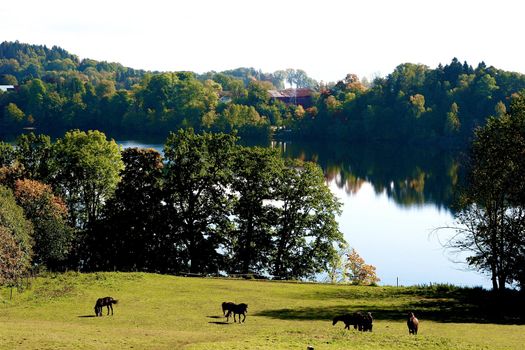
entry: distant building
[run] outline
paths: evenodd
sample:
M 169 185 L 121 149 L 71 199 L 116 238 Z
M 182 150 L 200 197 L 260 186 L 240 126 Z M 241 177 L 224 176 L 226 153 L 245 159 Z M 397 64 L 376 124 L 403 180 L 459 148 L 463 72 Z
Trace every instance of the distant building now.
M 287 104 L 301 105 L 305 108 L 311 107 L 313 103 L 312 98 L 314 90 L 307 88 L 301 88 L 295 89 L 289 88 L 291 89 L 277 90 L 267 90 L 271 98 L 279 100 Z
M 15 90 L 15 86 L 11 85 L 0 85 L 0 91 L 5 91 L 3 92 L 10 90 Z

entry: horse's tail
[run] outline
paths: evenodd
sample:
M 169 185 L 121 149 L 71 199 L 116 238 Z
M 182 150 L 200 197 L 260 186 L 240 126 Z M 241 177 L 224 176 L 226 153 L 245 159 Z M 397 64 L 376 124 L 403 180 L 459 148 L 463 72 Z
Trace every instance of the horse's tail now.
M 114 299 L 110 302 L 113 304 L 118 304 L 118 300 Z

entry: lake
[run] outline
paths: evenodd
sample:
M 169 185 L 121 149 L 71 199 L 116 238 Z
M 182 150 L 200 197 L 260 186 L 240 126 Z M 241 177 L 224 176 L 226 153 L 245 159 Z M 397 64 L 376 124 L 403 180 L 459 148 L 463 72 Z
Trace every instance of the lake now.
M 458 155 L 444 150 L 415 147 L 330 144 L 306 144 L 299 142 L 273 142 L 267 146 L 280 148 L 284 156 L 314 161 L 323 168 L 328 186 L 342 203 L 342 214 L 338 218 L 340 228 L 350 246 L 356 249 L 366 263 L 376 266 L 381 285 L 411 285 L 437 283 L 449 283 L 457 285 L 492 287 L 488 277 L 474 271 L 467 270 L 465 265 L 453 261 L 464 261 L 465 257 L 443 250 L 442 243 L 454 232 L 442 230 L 436 233 L 435 228 L 452 225 L 454 221 L 450 206 L 453 200 L 453 190 L 459 179 Z M 118 142 L 124 147 L 139 147 L 152 148 L 162 151 L 163 144 L 127 140 Z

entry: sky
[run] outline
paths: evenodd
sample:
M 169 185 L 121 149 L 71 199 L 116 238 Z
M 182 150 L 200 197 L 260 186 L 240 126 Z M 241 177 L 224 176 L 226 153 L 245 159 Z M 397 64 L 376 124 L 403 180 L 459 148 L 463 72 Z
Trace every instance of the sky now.
M 61 47 L 81 58 L 118 62 L 131 68 L 164 71 L 190 71 L 201 73 L 212 70 L 219 71 L 241 67 L 252 67 L 267 72 L 288 68 L 303 69 L 316 80 L 327 82 L 341 80 L 350 72 L 369 79 L 389 74 L 400 63 L 419 63 L 435 68 L 439 63 L 447 64 L 455 57 L 474 66 L 483 61 L 500 69 L 525 73 L 525 50 L 523 46 L 525 1 L 519 0 L 321 0 L 183 0 L 179 1 L 159 0 L 129 0 L 125 1 L 97 0 L 84 1 L 64 0 L 18 0 L 0 2 L 0 41 L 19 41 L 25 43 Z

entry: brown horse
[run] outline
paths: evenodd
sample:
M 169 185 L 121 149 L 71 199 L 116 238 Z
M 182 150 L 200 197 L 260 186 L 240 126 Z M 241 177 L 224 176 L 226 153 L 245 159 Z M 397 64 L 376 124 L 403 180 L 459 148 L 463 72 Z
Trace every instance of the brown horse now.
M 419 320 L 414 316 L 413 312 L 409 312 L 408 315 L 407 324 L 409 332 L 409 336 L 411 334 L 417 335 L 418 330 Z
M 113 309 L 112 304 L 117 304 L 119 300 L 116 300 L 111 297 L 103 297 L 105 298 L 101 298 L 97 299 L 96 303 L 94 308 L 96 316 L 102 316 L 102 309 L 105 305 L 107 308 L 107 315 L 109 315 L 109 311 L 111 307 L 111 313 L 113 316 Z

